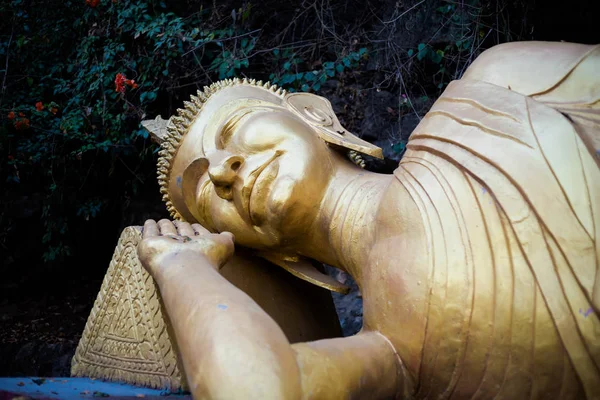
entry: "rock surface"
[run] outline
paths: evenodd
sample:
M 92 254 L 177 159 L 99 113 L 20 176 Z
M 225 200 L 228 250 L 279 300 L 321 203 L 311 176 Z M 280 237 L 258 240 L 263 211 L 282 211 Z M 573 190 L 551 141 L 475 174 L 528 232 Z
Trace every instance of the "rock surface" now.
M 358 286 L 351 276 L 344 272 L 329 266 L 325 266 L 327 273 L 342 283 L 352 288 L 348 294 L 343 294 L 332 292 L 333 301 L 336 309 L 342 330 L 343 336 L 350 336 L 359 332 L 363 324 L 363 301 Z

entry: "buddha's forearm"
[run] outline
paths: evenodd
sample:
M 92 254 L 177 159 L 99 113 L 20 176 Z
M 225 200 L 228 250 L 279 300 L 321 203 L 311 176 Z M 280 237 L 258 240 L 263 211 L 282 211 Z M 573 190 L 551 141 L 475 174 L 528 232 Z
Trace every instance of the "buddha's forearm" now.
M 294 344 L 293 348 L 295 352 L 302 379 L 302 389 L 305 394 L 310 393 L 312 399 L 344 398 L 361 399 L 386 399 L 395 398 L 402 384 L 399 372 L 397 357 L 391 345 L 381 334 L 374 332 L 368 332 L 345 338 L 327 339 L 314 342 Z
M 174 330 L 191 391 L 195 398 L 217 399 L 291 399 L 300 398 L 300 380 L 294 352 L 281 329 L 251 298 L 228 282 L 211 265 L 198 265 L 207 262 L 203 257 L 178 256 L 164 261 L 168 266 L 155 277 Z
M 155 275 L 167 313 L 171 321 L 190 388 L 196 399 L 278 399 L 363 398 L 374 399 L 395 397 L 400 383 L 397 356 L 388 341 L 378 333 L 366 333 L 348 338 L 331 339 L 291 345 L 279 327 L 251 298 L 227 281 L 201 255 L 179 254 L 164 260 Z

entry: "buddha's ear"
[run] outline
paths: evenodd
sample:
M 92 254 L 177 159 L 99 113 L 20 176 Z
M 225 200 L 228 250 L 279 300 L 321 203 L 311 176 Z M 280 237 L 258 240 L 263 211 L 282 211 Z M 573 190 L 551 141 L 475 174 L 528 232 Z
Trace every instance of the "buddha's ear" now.
M 347 294 L 350 290 L 350 288 L 342 284 L 330 276 L 323 273 L 318 270 L 310 259 L 297 256 L 291 257 L 276 253 L 268 252 L 259 252 L 258 255 L 270 262 L 281 267 L 295 276 L 299 278 L 315 285 L 338 293 Z
M 372 156 L 376 158 L 383 159 L 383 153 L 381 148 L 361 139 L 344 128 L 341 124 L 333 110 L 330 102 L 326 98 L 310 93 L 295 92 L 286 95 L 284 104 L 290 110 L 303 120 L 312 126 L 323 141 L 346 149 Z
M 150 133 L 152 140 L 160 144 L 164 141 L 167 133 L 167 126 L 170 120 L 166 120 L 162 119 L 160 115 L 153 120 L 145 120 L 141 122 L 141 125 Z

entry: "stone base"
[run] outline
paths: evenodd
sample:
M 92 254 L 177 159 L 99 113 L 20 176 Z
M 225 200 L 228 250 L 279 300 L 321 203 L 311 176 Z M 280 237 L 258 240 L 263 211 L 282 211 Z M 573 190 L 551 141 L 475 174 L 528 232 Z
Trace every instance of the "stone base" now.
M 71 376 L 96 378 L 129 383 L 154 388 L 167 388 L 174 392 L 185 388 L 184 376 L 179 365 L 174 343 L 170 338 L 168 321 L 163 311 L 158 290 L 152 278 L 143 268 L 137 256 L 137 245 L 142 240 L 141 227 L 128 227 L 121 234 L 111 262 L 72 361 Z

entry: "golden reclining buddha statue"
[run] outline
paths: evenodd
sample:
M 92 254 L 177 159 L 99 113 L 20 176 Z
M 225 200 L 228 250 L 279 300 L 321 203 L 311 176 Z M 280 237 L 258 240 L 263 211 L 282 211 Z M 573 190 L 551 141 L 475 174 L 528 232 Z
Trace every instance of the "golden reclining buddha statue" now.
M 382 158 L 381 150 L 343 129 L 326 99 L 309 93 L 287 93 L 269 84 L 237 79 L 218 82 L 197 95 L 163 125 L 157 122 L 151 128 L 162 143 L 158 169 L 161 192 L 175 221 L 146 221 L 137 254 L 158 286 L 192 395 L 199 399 L 386 399 L 390 398 L 467 399 L 565 399 L 600 398 L 600 257 L 600 47 L 566 43 L 525 42 L 500 45 L 482 53 L 459 80 L 451 83 L 412 133 L 404 157 L 391 176 L 365 171 L 347 158 L 348 151 Z M 305 280 L 339 292 L 345 289 L 313 267 L 312 260 L 338 267 L 356 279 L 364 299 L 364 326 L 356 336 L 292 343 L 275 320 L 252 299 L 222 276 L 220 269 L 234 252 L 234 242 Z

